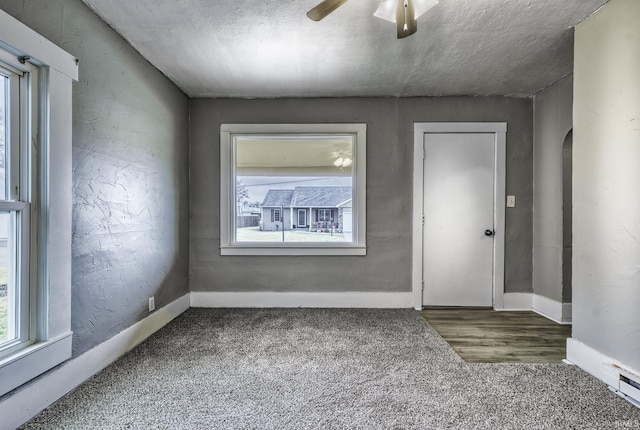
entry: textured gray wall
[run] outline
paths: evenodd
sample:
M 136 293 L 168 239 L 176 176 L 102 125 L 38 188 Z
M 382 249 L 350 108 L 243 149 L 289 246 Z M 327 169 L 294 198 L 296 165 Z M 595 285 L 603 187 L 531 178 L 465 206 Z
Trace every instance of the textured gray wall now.
M 118 35 L 78 0 L 0 0 L 0 7 L 78 58 L 80 81 L 73 88 L 73 163 L 72 322 L 74 355 L 80 354 L 147 316 L 147 298 L 154 295 L 159 308 L 188 292 L 188 98 L 145 60 Z
M 412 232 L 411 228 L 412 186 L 413 123 L 431 121 L 508 121 L 507 150 L 507 193 L 518 195 L 518 207 L 507 211 L 506 226 L 506 292 L 531 292 L 532 230 L 532 101 L 528 99 L 493 97 L 453 97 L 449 98 L 408 98 L 280 99 L 266 100 L 200 99 L 191 101 L 190 151 L 191 281 L 191 291 L 366 291 L 405 292 L 410 290 Z M 221 257 L 219 227 L 219 132 L 221 123 L 314 123 L 319 122 L 362 122 L 367 124 L 367 257 Z
M 640 253 L 640 138 L 640 27 L 637 20 L 640 15 L 640 0 L 612 0 L 597 13 L 576 27 L 574 89 L 573 228 L 573 338 L 636 370 L 640 370 Z
M 573 98 L 573 76 L 568 76 L 534 97 L 534 169 L 533 260 L 533 292 L 559 302 L 571 302 L 570 289 L 567 287 L 567 294 L 563 293 L 563 146 L 566 135 L 573 127 L 572 107 Z

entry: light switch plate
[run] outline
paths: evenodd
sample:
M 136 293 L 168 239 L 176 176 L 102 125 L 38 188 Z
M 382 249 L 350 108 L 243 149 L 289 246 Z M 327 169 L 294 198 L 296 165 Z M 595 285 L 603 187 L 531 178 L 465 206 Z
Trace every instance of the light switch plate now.
M 516 196 L 514 195 L 507 195 L 506 206 L 510 208 L 512 208 L 516 207 Z

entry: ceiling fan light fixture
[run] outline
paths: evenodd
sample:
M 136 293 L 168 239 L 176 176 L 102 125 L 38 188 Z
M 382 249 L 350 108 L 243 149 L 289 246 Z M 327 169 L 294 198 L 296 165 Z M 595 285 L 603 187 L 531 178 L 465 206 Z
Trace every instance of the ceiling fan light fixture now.
M 375 16 L 393 23 L 396 23 L 397 6 L 398 2 L 404 0 L 382 0 L 373 16 Z M 437 0 L 413 0 L 414 14 L 416 20 L 418 18 L 439 3 Z
M 397 0 L 381 0 L 378 9 L 374 12 L 374 16 L 394 23 L 396 22 L 396 16 Z
M 349 167 L 353 162 L 351 158 L 347 156 L 343 157 L 340 157 L 333 162 L 333 166 L 340 168 Z

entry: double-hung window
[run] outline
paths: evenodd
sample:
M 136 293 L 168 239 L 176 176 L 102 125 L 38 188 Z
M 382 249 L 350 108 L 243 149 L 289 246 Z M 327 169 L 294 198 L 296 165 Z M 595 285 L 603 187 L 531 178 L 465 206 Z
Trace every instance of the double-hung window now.
M 221 255 L 366 255 L 366 124 L 222 124 L 220 137 L 221 157 Z M 246 206 L 254 208 L 254 213 L 248 216 L 237 209 Z
M 30 164 L 29 149 L 27 140 L 29 123 L 28 104 L 30 72 L 29 67 L 22 67 L 22 71 L 0 61 L 0 357 L 19 349 L 29 341 L 30 287 L 29 271 L 30 241 Z
M 71 317 L 71 223 L 72 189 L 71 176 L 72 82 L 78 78 L 78 65 L 75 58 L 0 9 L 0 396 L 22 385 L 71 357 L 72 346 Z

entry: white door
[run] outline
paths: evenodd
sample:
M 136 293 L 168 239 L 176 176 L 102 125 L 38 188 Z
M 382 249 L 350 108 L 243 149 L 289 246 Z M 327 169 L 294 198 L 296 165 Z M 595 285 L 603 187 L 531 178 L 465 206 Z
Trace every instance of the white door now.
M 493 306 L 494 196 L 495 134 L 455 133 L 441 134 L 424 134 L 424 180 L 423 277 L 424 283 L 423 306 Z
M 298 209 L 298 222 L 297 226 L 300 228 L 301 227 L 306 227 L 307 223 L 306 222 L 306 210 L 304 209 Z

